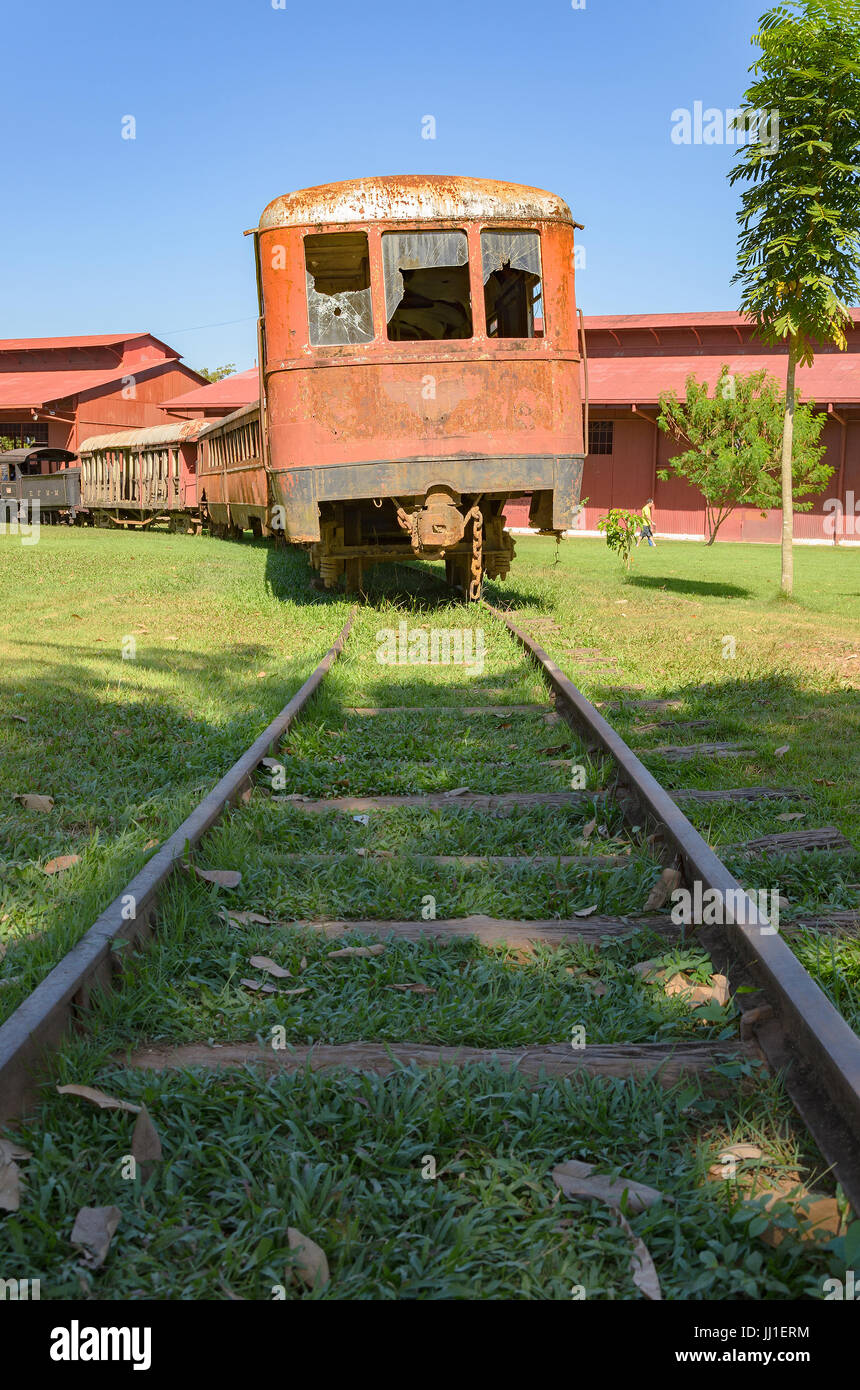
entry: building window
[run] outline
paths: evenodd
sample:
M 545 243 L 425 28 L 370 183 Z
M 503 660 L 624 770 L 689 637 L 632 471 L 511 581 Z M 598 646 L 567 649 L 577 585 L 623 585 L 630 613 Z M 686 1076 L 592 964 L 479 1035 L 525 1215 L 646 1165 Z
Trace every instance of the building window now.
M 371 342 L 374 336 L 370 282 L 368 241 L 365 233 L 308 235 L 305 239 L 306 277 L 310 342 L 313 347 Z
M 468 261 L 468 241 L 465 232 L 459 231 L 384 233 L 382 239 L 388 340 L 401 341 L 468 339 L 473 334 Z
M 48 446 L 48 425 L 39 423 L 5 422 L 0 419 L 0 440 L 8 439 L 13 441 L 13 447 Z
M 588 438 L 588 453 L 598 455 L 611 455 L 613 451 L 613 441 L 614 421 L 589 421 Z
M 538 232 L 493 230 L 481 232 L 481 241 L 487 336 L 503 338 L 533 338 L 535 334 L 535 320 L 543 317 L 541 283 L 540 240 Z

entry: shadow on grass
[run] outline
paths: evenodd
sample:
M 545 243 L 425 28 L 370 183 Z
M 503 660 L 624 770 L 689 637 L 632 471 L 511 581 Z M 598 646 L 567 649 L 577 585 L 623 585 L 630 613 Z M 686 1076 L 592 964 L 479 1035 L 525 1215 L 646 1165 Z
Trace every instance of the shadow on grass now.
M 729 583 L 670 577 L 650 576 L 630 574 L 625 582 L 635 587 L 660 590 L 685 594 L 734 598 L 754 598 L 754 591 Z

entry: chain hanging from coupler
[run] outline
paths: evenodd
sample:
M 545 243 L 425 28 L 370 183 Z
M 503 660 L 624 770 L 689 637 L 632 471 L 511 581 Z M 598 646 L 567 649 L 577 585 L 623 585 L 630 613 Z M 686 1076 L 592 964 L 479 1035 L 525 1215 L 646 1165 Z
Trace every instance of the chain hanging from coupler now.
M 472 543 L 472 552 L 470 564 L 471 578 L 468 595 L 470 601 L 478 601 L 481 597 L 483 566 L 483 518 L 480 508 L 476 503 L 466 517 L 466 523 L 471 518 L 473 522 Z

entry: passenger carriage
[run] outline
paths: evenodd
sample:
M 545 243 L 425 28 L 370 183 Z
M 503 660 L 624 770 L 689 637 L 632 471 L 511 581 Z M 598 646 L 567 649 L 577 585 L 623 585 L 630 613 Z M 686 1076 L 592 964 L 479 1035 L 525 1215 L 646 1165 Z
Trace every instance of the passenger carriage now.
M 574 294 L 574 222 L 567 204 L 551 193 L 517 185 L 460 177 L 407 176 L 366 179 L 312 188 L 273 200 L 254 230 L 258 286 L 262 427 L 251 455 L 230 444 L 231 430 L 247 430 L 252 409 L 206 430 L 200 485 L 217 525 L 244 525 L 253 517 L 265 532 L 282 530 L 289 541 L 306 545 L 328 588 L 344 573 L 350 589 L 360 586 L 363 564 L 384 560 L 445 558 L 448 580 L 476 597 L 482 575 L 505 576 L 513 555 L 513 541 L 504 528 L 503 507 L 511 497 L 531 495 L 530 524 L 558 534 L 573 524 L 584 462 L 579 333 Z
M 197 469 L 198 439 L 204 427 L 203 420 L 188 420 L 140 429 L 134 429 L 90 438 L 80 445 L 82 502 L 96 524 L 108 526 L 139 527 L 166 520 L 177 530 L 199 530 L 201 525 L 198 507 Z

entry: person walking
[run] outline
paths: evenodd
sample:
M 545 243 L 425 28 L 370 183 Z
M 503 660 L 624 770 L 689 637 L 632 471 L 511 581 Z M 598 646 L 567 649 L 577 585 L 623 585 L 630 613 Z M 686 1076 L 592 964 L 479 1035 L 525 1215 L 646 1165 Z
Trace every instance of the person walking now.
M 654 539 L 655 527 L 654 529 L 652 512 L 653 504 L 653 498 L 649 498 L 644 505 L 642 509 L 642 525 L 639 536 L 636 542 L 637 549 L 642 539 L 647 539 L 649 546 L 656 549 L 656 543 Z

